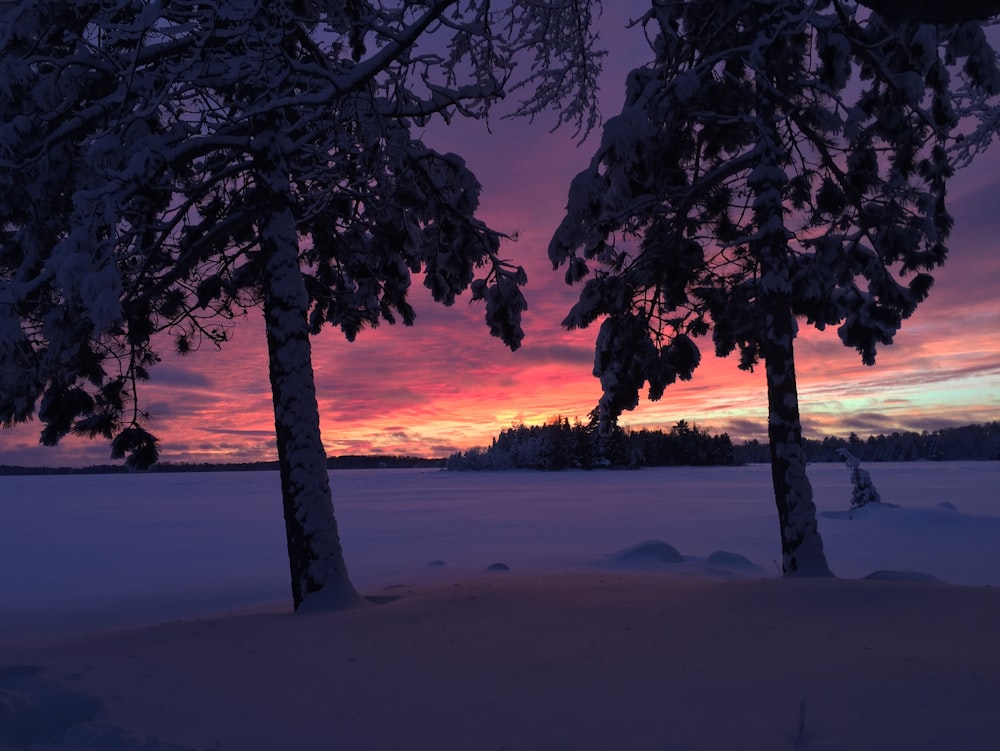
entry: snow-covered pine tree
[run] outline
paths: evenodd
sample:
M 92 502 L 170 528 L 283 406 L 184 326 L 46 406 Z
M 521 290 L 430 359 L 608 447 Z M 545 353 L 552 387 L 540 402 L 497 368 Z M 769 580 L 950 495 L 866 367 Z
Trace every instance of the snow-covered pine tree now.
M 859 466 L 852 468 L 851 474 L 852 486 L 852 495 L 851 504 L 853 508 L 859 508 L 870 503 L 881 503 L 881 497 L 876 488 L 869 472 Z
M 952 221 L 945 207 L 946 185 L 958 157 L 950 151 L 962 114 L 997 111 L 990 97 L 1000 91 L 996 57 L 978 23 L 939 27 L 885 20 L 843 0 L 720 0 L 716 2 L 656 2 L 642 20 L 656 60 L 630 73 L 622 113 L 606 122 L 601 143 L 591 163 L 572 183 L 566 215 L 549 246 L 554 266 L 564 265 L 566 283 L 586 282 L 563 325 L 581 329 L 603 318 L 597 338 L 594 373 L 602 382 L 601 419 L 609 421 L 637 405 L 644 384 L 655 401 L 675 379 L 690 379 L 702 356 L 695 339 L 711 334 L 718 357 L 739 351 L 741 368 L 751 369 L 763 360 L 766 372 L 772 471 L 785 575 L 829 575 L 806 468 L 797 394 L 793 345 L 800 320 L 821 329 L 837 324 L 840 338 L 873 365 L 878 344 L 887 344 L 931 289 L 933 270 L 944 262 Z
M 881 498 L 868 471 L 861 468 L 859 459 L 846 449 L 841 447 L 837 452 L 851 471 L 852 491 L 851 508 L 859 508 L 870 503 L 876 503 L 881 502 Z
M 412 274 L 421 273 L 433 299 L 449 305 L 467 287 L 484 303 L 489 330 L 514 349 L 521 341 L 524 272 L 499 257 L 500 235 L 476 219 L 479 185 L 460 157 L 429 150 L 412 132 L 433 117 L 485 117 L 495 101 L 516 90 L 524 94 L 518 113 L 530 116 L 551 108 L 559 121 L 587 130 L 595 123 L 595 84 L 601 61 L 590 26 L 592 3 L 416 1 L 234 0 L 212 3 L 189 0 L 25 0 L 7 9 L 0 33 L 0 425 L 40 419 L 43 443 L 53 444 L 69 432 L 111 439 L 113 454 L 140 468 L 156 460 L 156 439 L 146 429 L 138 386 L 170 341 L 182 354 L 206 342 L 224 344 L 231 321 L 258 304 L 264 310 L 294 604 L 337 607 L 358 601 L 345 567 L 332 505 L 313 379 L 309 336 L 330 323 L 352 340 L 363 327 L 415 319 L 407 300 Z

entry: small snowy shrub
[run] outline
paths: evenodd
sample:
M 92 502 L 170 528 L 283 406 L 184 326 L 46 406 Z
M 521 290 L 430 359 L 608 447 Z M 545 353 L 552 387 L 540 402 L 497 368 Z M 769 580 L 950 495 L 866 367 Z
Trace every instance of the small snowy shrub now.
M 861 468 L 859 459 L 844 448 L 837 451 L 845 463 L 851 470 L 852 490 L 851 508 L 859 508 L 873 502 L 880 503 L 881 499 L 868 471 Z

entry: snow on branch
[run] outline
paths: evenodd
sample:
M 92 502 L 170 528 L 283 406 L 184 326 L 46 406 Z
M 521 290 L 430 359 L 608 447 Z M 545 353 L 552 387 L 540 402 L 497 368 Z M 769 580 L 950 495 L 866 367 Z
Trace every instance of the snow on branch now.
M 524 271 L 498 257 L 501 235 L 477 219 L 479 184 L 459 156 L 431 152 L 410 132 L 432 118 L 483 118 L 514 89 L 524 94 L 518 113 L 532 117 L 551 107 L 559 121 L 586 131 L 596 122 L 596 78 L 602 56 L 590 26 L 599 3 L 471 0 L 328 3 L 258 0 L 230 3 L 64 0 L 44 4 L 25 0 L 7 9 L 0 40 L 0 313 L 0 422 L 30 420 L 38 404 L 53 442 L 77 425 L 86 435 L 120 435 L 115 448 L 145 464 L 156 445 L 136 430 L 143 430 L 136 387 L 166 342 L 187 353 L 203 341 L 225 343 L 231 321 L 262 302 L 268 247 L 295 247 L 307 296 L 309 330 L 335 324 L 350 338 L 381 321 L 413 323 L 409 276 L 420 271 L 433 298 L 447 305 L 474 282 L 473 299 L 485 302 L 486 325 L 512 348 L 521 343 Z
M 857 348 L 865 363 L 873 364 L 878 346 L 890 343 L 901 324 L 929 293 L 933 271 L 945 261 L 952 221 L 945 204 L 947 182 L 954 170 L 984 148 L 997 121 L 998 58 L 977 23 L 938 27 L 889 22 L 846 3 L 803 3 L 792 0 L 750 4 L 734 1 L 712 3 L 678 2 L 658 4 L 641 19 L 656 62 L 629 73 L 622 113 L 606 121 L 601 143 L 590 163 L 571 183 L 566 213 L 548 248 L 554 266 L 566 265 L 567 283 L 583 282 L 580 299 L 563 324 L 581 328 L 604 316 L 623 318 L 617 332 L 630 347 L 613 343 L 606 323 L 598 337 L 598 352 L 630 352 L 635 345 L 624 319 L 642 315 L 652 347 L 662 350 L 675 337 L 711 334 L 718 354 L 740 350 L 740 367 L 753 367 L 771 330 L 759 304 L 767 297 L 789 296 L 793 314 L 820 328 L 837 324 L 844 343 Z M 633 404 L 634 377 L 607 379 L 606 388 L 624 390 L 614 404 Z M 970 134 L 971 117 L 979 117 L 982 127 Z M 633 372 L 625 363 L 607 372 Z

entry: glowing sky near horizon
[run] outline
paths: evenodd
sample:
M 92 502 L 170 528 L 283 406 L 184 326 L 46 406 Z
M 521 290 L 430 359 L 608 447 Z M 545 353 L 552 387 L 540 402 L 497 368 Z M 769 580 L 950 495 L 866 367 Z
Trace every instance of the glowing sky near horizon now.
M 571 178 L 587 165 L 598 141 L 599 131 L 577 148 L 570 130 L 548 133 L 549 121 L 541 118 L 533 124 L 495 119 L 490 126 L 466 122 L 425 132 L 428 145 L 463 155 L 484 186 L 480 216 L 493 227 L 519 236 L 502 253 L 526 268 L 529 276 L 524 346 L 513 354 L 488 334 L 480 304 L 470 304 L 468 292 L 450 309 L 434 304 L 416 278 L 410 299 L 418 311 L 416 325 L 364 330 L 353 344 L 330 328 L 313 340 L 323 436 L 329 455 L 376 453 L 437 457 L 488 443 L 502 429 L 518 422 L 540 423 L 555 416 L 584 419 L 600 397 L 599 382 L 591 375 L 596 327 L 580 332 L 564 332 L 559 324 L 579 294 L 579 286 L 566 287 L 562 269 L 553 271 L 546 255 L 548 242 L 562 215 Z M 808 437 L 917 430 L 1000 420 L 1000 256 L 996 249 L 1000 228 L 1000 147 L 995 147 L 951 183 L 950 208 L 956 222 L 949 261 L 938 273 L 930 297 L 904 325 L 893 346 L 881 348 L 876 367 L 864 367 L 855 351 L 842 346 L 833 328 L 821 333 L 804 327 L 796 348 L 803 426 Z M 201 350 L 185 358 L 169 355 L 154 370 L 143 396 L 165 461 L 244 461 L 276 458 L 263 327 L 258 315 L 236 322 L 232 339 L 222 351 Z M 735 358 L 716 360 L 709 341 L 703 340 L 703 360 L 692 381 L 671 385 L 658 403 L 645 401 L 621 419 L 622 426 L 668 428 L 681 418 L 737 439 L 766 437 L 766 399 L 762 368 L 751 374 L 738 370 Z M 108 462 L 108 444 L 69 437 L 56 449 L 38 446 L 39 423 L 0 430 L 0 464 L 73 466 Z M 626 71 L 646 58 L 639 35 L 612 28 L 604 34 L 610 54 L 603 80 L 605 118 L 619 112 Z

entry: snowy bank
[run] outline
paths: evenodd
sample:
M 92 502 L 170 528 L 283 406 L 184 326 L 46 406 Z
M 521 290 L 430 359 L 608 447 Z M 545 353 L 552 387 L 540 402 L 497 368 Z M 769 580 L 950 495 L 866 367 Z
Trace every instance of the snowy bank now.
M 288 567 L 277 472 L 57 477 L 0 477 L 0 571 L 17 573 L 0 577 L 0 643 L 26 635 L 69 634 L 214 614 L 289 598 Z M 332 471 L 331 478 L 349 568 L 357 586 L 367 593 L 401 581 L 414 583 L 432 560 L 448 563 L 438 573 L 453 577 L 481 571 L 492 562 L 504 562 L 514 570 L 577 570 L 602 563 L 606 556 L 644 540 L 663 540 L 686 558 L 706 559 L 717 550 L 743 555 L 768 575 L 776 575 L 781 553 L 768 465 L 744 467 L 660 468 L 629 472 L 524 472 L 470 473 L 415 470 Z M 1000 462 L 877 464 L 871 468 L 884 502 L 902 506 L 847 518 L 851 496 L 850 474 L 840 463 L 810 466 L 828 559 L 837 576 L 857 579 L 877 570 L 921 571 L 951 584 L 1000 585 Z M 946 514 L 942 502 L 949 502 L 959 511 Z
M 880 749 L 988 751 L 1000 735 L 1000 649 L 1000 592 L 986 587 L 857 580 L 746 580 L 723 582 L 687 575 L 608 572 L 533 575 L 511 571 L 383 591 L 397 600 L 337 614 L 308 616 L 269 612 L 188 621 L 0 650 L 0 729 L 16 730 L 20 710 L 21 741 L 63 724 L 64 745 L 22 745 L 15 748 L 271 751 L 275 749 L 429 750 L 673 749 Z
M 273 473 L 0 479 L 0 631 L 0 748 L 39 751 L 380 751 L 689 750 L 724 751 L 791 748 L 853 751 L 994 750 L 1000 734 L 1000 601 L 1000 462 L 873 466 L 883 503 L 850 510 L 850 477 L 840 464 L 810 467 L 827 551 L 839 581 L 782 581 L 775 577 L 777 539 L 768 468 L 669 468 L 636 472 L 470 473 L 407 471 L 331 473 L 349 564 L 361 590 L 384 604 L 328 616 L 292 616 L 276 477 Z

